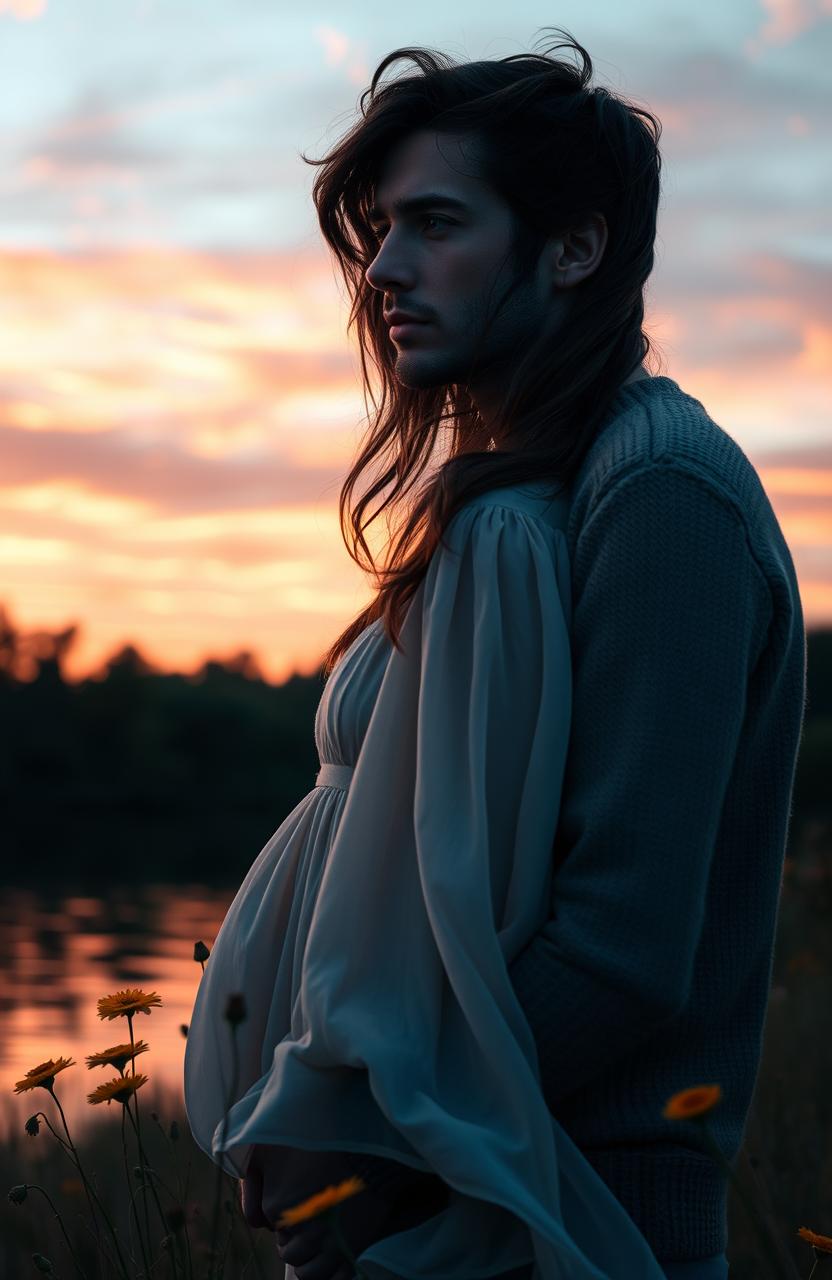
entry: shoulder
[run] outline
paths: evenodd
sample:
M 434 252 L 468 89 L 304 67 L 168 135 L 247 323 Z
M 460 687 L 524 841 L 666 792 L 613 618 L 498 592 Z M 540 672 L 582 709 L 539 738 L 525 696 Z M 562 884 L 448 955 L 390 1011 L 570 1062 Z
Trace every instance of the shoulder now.
M 553 497 L 553 491 L 559 487 L 556 481 L 526 481 L 518 484 L 494 488 L 466 500 L 451 520 L 451 525 L 461 517 L 460 523 L 470 524 L 485 512 L 497 510 L 513 512 L 565 534 L 568 522 L 570 502 L 567 492 L 558 493 Z
M 445 525 L 429 571 L 430 576 L 446 571 L 450 559 L 455 565 L 465 556 L 471 570 L 478 576 L 515 574 L 521 565 L 535 563 L 549 573 L 554 563 L 559 581 L 566 583 L 569 572 L 569 559 L 565 532 L 569 513 L 567 493 L 552 493 L 559 487 L 557 483 L 527 482 L 497 487 L 465 499 Z
M 799 586 L 792 556 L 759 475 L 739 444 L 709 416 L 702 404 L 667 377 L 635 382 L 616 400 L 612 416 L 592 444 L 573 483 L 566 539 L 577 588 L 599 548 L 629 554 L 634 540 L 651 541 L 674 549 L 681 564 L 706 551 L 712 565 L 730 555 L 754 560 L 761 592 L 770 608 L 798 619 L 801 615 Z
M 724 505 L 745 528 L 751 543 L 771 537 L 779 528 L 758 474 L 739 444 L 711 418 L 700 401 L 684 392 L 672 378 L 655 376 L 632 384 L 617 396 L 610 418 L 589 449 L 572 486 L 567 538 L 571 549 L 600 508 L 619 497 L 623 506 L 629 495 L 634 503 L 638 494 L 649 490 L 667 509 L 668 517 L 684 518 L 684 506 L 677 506 L 677 499 L 700 494 Z

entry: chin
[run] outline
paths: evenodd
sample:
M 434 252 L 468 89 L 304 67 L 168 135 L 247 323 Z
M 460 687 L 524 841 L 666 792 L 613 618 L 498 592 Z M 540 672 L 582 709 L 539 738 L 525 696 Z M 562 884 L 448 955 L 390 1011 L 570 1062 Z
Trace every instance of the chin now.
M 395 366 L 395 376 L 402 385 L 412 390 L 424 390 L 450 384 L 458 375 L 457 371 L 439 368 L 429 360 L 421 360 L 416 353 L 407 352 L 400 354 Z

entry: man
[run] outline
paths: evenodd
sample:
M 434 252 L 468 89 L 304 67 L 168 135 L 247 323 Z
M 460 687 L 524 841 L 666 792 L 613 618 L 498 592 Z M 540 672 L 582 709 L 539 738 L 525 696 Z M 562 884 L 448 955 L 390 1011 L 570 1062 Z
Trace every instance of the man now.
M 724 1094 L 711 1129 L 727 1158 L 738 1151 L 757 1074 L 793 779 L 805 697 L 805 635 L 792 559 L 756 473 L 742 451 L 674 381 L 635 366 L 626 378 L 573 483 L 569 541 L 573 578 L 573 721 L 559 823 L 551 918 L 510 968 L 515 992 L 534 1033 L 546 1103 L 640 1228 L 669 1276 L 674 1263 L 725 1258 L 726 1185 L 695 1124 L 664 1118 L 663 1107 L 673 1093 L 700 1083 L 719 1083 Z M 370 285 L 419 322 L 391 335 L 401 384 L 416 388 L 464 382 L 497 448 L 523 450 L 499 412 L 517 354 L 545 328 L 555 343 L 571 321 L 570 292 L 593 274 L 603 259 L 609 234 L 602 215 L 547 242 L 533 274 L 487 332 L 484 323 L 491 289 L 502 280 L 513 228 L 510 209 L 487 184 L 471 174 L 465 140 L 418 129 L 391 148 L 376 195 L 379 251 L 365 274 Z M 342 1153 L 298 1153 L 261 1151 L 243 1193 L 250 1220 L 261 1226 L 277 1209 L 354 1170 L 367 1178 L 371 1190 L 343 1205 L 342 1218 L 355 1252 L 400 1226 L 403 1206 L 430 1216 L 442 1202 L 441 1187 L 391 1161 Z M 306 1280 L 338 1280 L 351 1274 L 314 1225 L 278 1236 L 281 1255 Z M 438 192 L 417 215 L 396 203 Z M 410 1188 L 417 1183 L 432 1195 L 421 1209 Z

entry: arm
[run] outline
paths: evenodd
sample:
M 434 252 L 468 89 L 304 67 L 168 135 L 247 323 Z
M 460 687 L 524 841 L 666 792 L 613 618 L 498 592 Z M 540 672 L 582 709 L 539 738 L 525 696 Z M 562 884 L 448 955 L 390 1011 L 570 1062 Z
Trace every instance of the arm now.
M 276 1144 L 255 1147 L 241 1186 L 242 1211 L 249 1226 L 274 1230 L 281 1260 L 295 1267 L 313 1264 L 319 1280 L 347 1280 L 352 1272 L 325 1219 L 317 1216 L 286 1227 L 277 1226 L 281 1214 L 329 1186 L 342 1181 L 351 1175 L 340 1152 L 317 1152 Z M 408 1170 L 417 1181 L 411 1191 L 387 1199 L 367 1189 L 340 1203 L 338 1225 L 350 1250 L 355 1256 L 383 1237 L 411 1228 L 444 1208 L 444 1194 L 426 1192 L 424 1182 L 429 1176 Z M 404 1168 L 393 1161 L 383 1161 L 395 1168 Z M 442 1179 L 430 1179 L 445 1188 Z
M 536 1042 L 548 1108 L 630 1052 L 685 1003 L 701 927 L 714 842 L 744 716 L 749 678 L 764 641 L 771 609 L 769 588 L 750 550 L 741 516 L 708 482 L 678 467 L 652 464 L 617 481 L 601 499 L 579 538 L 573 564 L 573 718 L 557 835 L 551 918 L 510 966 L 510 977 Z

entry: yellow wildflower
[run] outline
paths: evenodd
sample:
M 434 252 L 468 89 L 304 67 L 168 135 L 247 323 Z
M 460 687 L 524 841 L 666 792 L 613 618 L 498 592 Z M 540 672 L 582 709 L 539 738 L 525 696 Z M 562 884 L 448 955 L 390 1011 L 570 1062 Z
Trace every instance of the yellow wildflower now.
M 812 1244 L 815 1249 L 824 1253 L 832 1254 L 832 1237 L 816 1233 L 805 1227 L 800 1227 L 797 1233 L 801 1238 Z
M 359 1177 L 351 1177 L 336 1185 L 330 1186 L 292 1208 L 283 1211 L 276 1225 L 280 1227 L 288 1226 L 317 1216 L 338 1203 L 365 1190 L 365 1184 Z
M 116 1100 L 126 1105 L 133 1094 L 147 1081 L 148 1077 L 138 1074 L 134 1076 L 120 1076 L 97 1087 L 93 1092 L 88 1095 L 88 1102 L 93 1105 L 107 1101 L 108 1105 L 112 1100 Z
M 50 1091 L 54 1081 L 55 1075 L 70 1066 L 75 1064 L 71 1058 L 61 1058 L 55 1060 L 51 1059 L 40 1064 L 26 1073 L 25 1078 L 15 1083 L 14 1090 L 18 1094 L 36 1087 L 43 1087 Z
M 139 1012 L 149 1014 L 153 1005 L 161 1005 L 161 999 L 155 992 L 148 994 L 138 988 L 132 988 L 119 991 L 114 994 L 100 998 L 97 1003 L 98 1015 L 101 1019 L 112 1019 L 119 1016 L 131 1016 Z
M 139 1040 L 133 1046 L 129 1043 L 116 1045 L 88 1056 L 86 1060 L 88 1069 L 98 1066 L 111 1065 L 119 1071 L 123 1071 L 126 1064 L 136 1056 L 148 1050 L 149 1046 L 143 1040 Z
M 699 1116 L 713 1109 L 718 1103 L 722 1096 L 721 1087 L 717 1084 L 711 1085 L 701 1085 L 686 1089 L 671 1096 L 664 1108 L 662 1113 L 666 1118 L 677 1119 L 686 1119 Z

